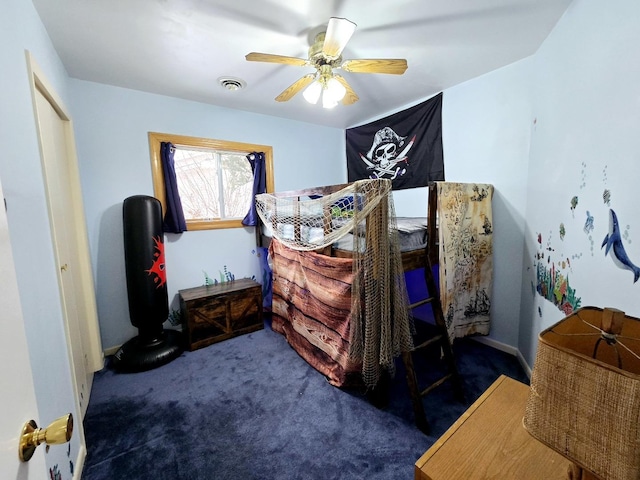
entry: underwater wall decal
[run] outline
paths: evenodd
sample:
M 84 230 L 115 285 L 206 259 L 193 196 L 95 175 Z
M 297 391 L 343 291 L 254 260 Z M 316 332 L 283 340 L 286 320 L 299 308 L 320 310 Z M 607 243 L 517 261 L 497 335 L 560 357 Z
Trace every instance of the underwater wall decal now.
M 640 267 L 628 257 L 633 254 L 628 247 L 633 242 L 630 234 L 631 224 L 620 224 L 616 213 L 611 207 L 616 197 L 608 187 L 608 166 L 603 167 L 601 180 L 602 184 L 601 197 L 597 192 L 599 187 L 590 185 L 586 194 L 588 165 L 583 161 L 580 165 L 580 176 L 576 178 L 581 195 L 570 195 L 570 205 L 571 219 L 567 220 L 567 212 L 556 209 L 552 212 L 557 215 L 559 227 L 555 232 L 549 231 L 548 236 L 535 232 L 537 247 L 533 264 L 536 279 L 532 281 L 533 295 L 538 295 L 551 302 L 568 316 L 581 306 L 582 300 L 570 285 L 569 274 L 573 273 L 572 262 L 576 264 L 585 260 L 580 249 L 585 247 L 582 238 L 571 237 L 577 228 L 581 228 L 588 241 L 591 257 L 595 257 L 599 240 L 606 229 L 605 222 L 595 220 L 602 218 L 607 210 L 609 211 L 609 227 L 599 250 L 604 252 L 605 257 L 609 256 L 617 267 L 632 272 L 634 285 L 640 278 Z M 560 241 L 566 242 L 559 247 L 557 243 L 558 234 Z M 562 252 L 564 248 L 576 249 L 571 252 Z M 584 223 L 579 220 L 583 214 Z M 538 313 L 541 314 L 541 309 L 538 305 Z M 579 205 L 583 213 L 578 212 Z
M 216 279 L 213 279 L 209 277 L 207 272 L 203 270 L 204 278 L 205 276 L 204 284 L 205 286 L 216 285 L 219 283 L 223 283 L 228 282 L 235 280 L 235 275 L 228 271 L 227 267 L 225 264 L 223 267 L 224 271 L 219 271 L 220 280 Z
M 569 258 L 565 257 L 558 261 L 558 267 L 556 268 L 555 261 L 551 263 L 551 254 L 545 254 L 545 250 L 548 252 L 555 252 L 555 249 L 551 247 L 551 231 L 546 244 L 546 248 L 543 244 L 542 234 L 538 233 L 537 238 L 539 246 L 539 252 L 537 252 L 534 261 L 534 267 L 536 271 L 536 281 L 535 292 L 552 303 L 568 316 L 581 306 L 581 298 L 576 295 L 575 289 L 570 286 L 567 269 L 571 269 Z
M 569 285 L 569 277 L 564 275 L 552 264 L 551 268 L 547 268 L 543 263 L 538 262 L 537 267 L 537 291 L 542 297 L 551 302 L 567 315 L 571 314 L 581 306 L 581 298 L 577 296 L 575 290 Z
M 583 230 L 585 234 L 589 234 L 593 231 L 594 227 L 594 218 L 587 209 L 586 214 L 587 218 L 584 225 Z
M 634 275 L 634 283 L 637 282 L 640 277 L 640 268 L 631 262 L 628 256 L 622 241 L 618 219 L 613 209 L 609 210 L 610 215 L 609 232 L 605 237 L 600 248 L 605 248 L 605 256 L 611 251 L 611 257 L 615 265 L 622 269 L 630 270 Z
M 217 280 L 212 279 L 208 276 L 207 272 L 203 270 L 204 278 L 204 285 L 207 286 L 213 285 L 217 283 Z
M 53 468 L 49 468 L 49 472 L 50 478 L 52 480 L 62 480 L 62 475 L 59 469 L 59 467 L 57 463 Z
M 586 178 L 587 176 L 586 171 L 587 165 L 584 161 L 582 162 L 581 163 L 582 168 L 581 173 L 581 183 L 579 186 L 580 189 L 584 188 L 586 185 Z
M 576 207 L 577 207 L 578 203 L 578 196 L 573 196 L 570 203 L 571 206 L 570 207 L 572 214 L 572 216 L 574 216 Z

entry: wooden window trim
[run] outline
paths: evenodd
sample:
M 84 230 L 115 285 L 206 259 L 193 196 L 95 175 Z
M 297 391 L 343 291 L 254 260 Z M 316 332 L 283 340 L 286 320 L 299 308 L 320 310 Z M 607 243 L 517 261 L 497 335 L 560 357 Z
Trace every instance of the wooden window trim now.
M 195 147 L 234 152 L 263 152 L 265 156 L 266 180 L 266 191 L 270 193 L 274 192 L 273 161 L 273 148 L 270 146 L 227 141 L 153 132 L 148 132 L 154 195 L 162 204 L 162 211 L 166 212 L 166 203 L 162 162 L 160 154 L 161 142 L 169 142 L 177 146 L 186 147 Z M 242 224 L 240 219 L 229 220 L 224 218 L 219 220 L 187 220 L 187 231 L 232 228 L 241 228 L 246 226 Z

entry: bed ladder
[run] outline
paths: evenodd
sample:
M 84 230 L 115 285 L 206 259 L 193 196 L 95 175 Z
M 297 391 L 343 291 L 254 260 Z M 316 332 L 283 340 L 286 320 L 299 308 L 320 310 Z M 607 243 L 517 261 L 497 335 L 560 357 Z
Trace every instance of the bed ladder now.
M 425 304 L 430 304 L 434 319 L 434 325 L 428 324 L 433 332 L 425 338 L 417 336 L 413 339 L 416 343 L 412 351 L 401 353 L 406 372 L 407 382 L 412 401 L 416 425 L 426 435 L 429 431 L 429 425 L 426 416 L 422 398 L 446 381 L 451 380 L 455 396 L 459 400 L 464 402 L 465 398 L 461 378 L 458 372 L 445 321 L 439 294 L 434 277 L 432 267 L 432 260 L 437 252 L 435 221 L 435 190 L 435 186 L 431 186 L 429 192 L 429 240 L 425 250 L 425 259 L 424 272 L 427 294 L 427 298 L 415 302 L 409 305 L 410 311 Z M 424 388 L 420 388 L 414 365 L 413 356 L 424 349 L 440 347 L 446 370 L 445 374 L 428 385 Z

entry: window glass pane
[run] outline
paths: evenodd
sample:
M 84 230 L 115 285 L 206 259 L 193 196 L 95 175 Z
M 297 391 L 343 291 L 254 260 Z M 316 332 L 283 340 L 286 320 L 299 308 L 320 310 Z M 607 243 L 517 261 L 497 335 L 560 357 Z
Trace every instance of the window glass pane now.
M 178 188 L 186 220 L 241 219 L 246 215 L 252 200 L 252 194 L 253 174 L 245 153 L 228 152 L 203 149 L 187 149 L 183 147 L 176 147 L 174 158 Z
M 203 220 L 220 218 L 219 185 L 217 172 L 218 168 L 215 154 L 211 151 L 201 150 L 188 150 L 180 148 L 176 148 L 174 159 L 178 188 L 186 220 Z
M 221 153 L 221 172 L 222 176 L 224 213 L 225 218 L 244 218 L 249 208 L 252 197 L 253 175 L 250 164 L 245 155 L 233 153 Z

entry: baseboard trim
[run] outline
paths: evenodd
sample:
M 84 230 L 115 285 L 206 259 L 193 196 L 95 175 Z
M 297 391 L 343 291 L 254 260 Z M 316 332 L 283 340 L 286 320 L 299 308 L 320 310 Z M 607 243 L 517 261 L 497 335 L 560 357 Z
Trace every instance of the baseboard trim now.
M 507 344 L 503 343 L 491 338 L 487 337 L 483 337 L 471 337 L 476 341 L 496 349 L 512 355 L 516 357 L 522 367 L 529 378 L 531 378 L 531 369 L 522 355 L 519 349 Z
M 517 350 L 517 356 L 520 363 L 522 367 L 527 375 L 529 379 L 531 379 L 532 371 L 532 370 L 524 358 L 519 350 Z
M 85 461 L 87 454 L 86 446 L 81 444 L 78 454 L 74 468 L 73 480 L 81 480 L 82 475 Z
M 104 350 L 104 356 L 106 357 L 114 355 L 120 348 L 121 346 L 119 345 L 117 346 L 111 347 Z
M 471 337 L 473 340 L 491 347 L 517 357 L 520 364 L 529 378 L 531 378 L 532 371 L 519 350 L 512 346 L 488 337 L 479 336 L 477 337 Z M 104 350 L 104 354 L 105 358 L 113 355 L 120 349 L 120 345 L 111 347 Z

